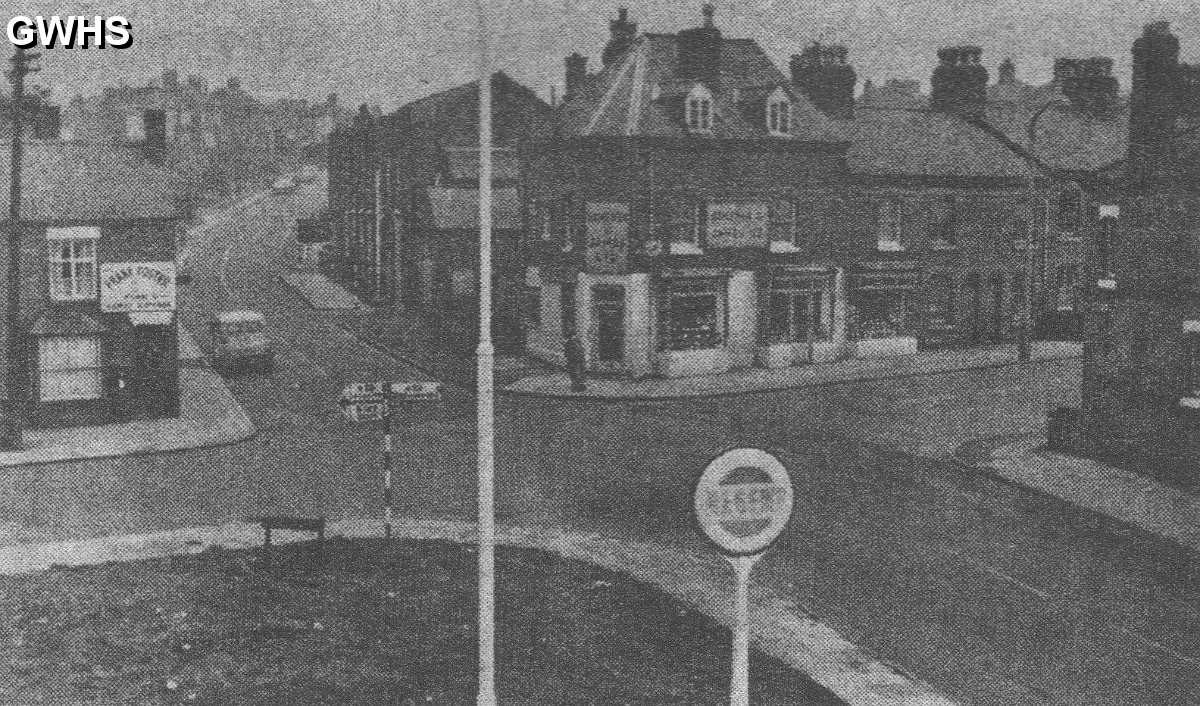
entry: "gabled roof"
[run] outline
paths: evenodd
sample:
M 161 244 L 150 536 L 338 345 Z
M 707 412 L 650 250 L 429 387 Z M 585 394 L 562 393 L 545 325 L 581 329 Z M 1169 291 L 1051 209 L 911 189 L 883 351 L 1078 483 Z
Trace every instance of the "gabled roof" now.
M 678 75 L 679 37 L 668 34 L 644 34 L 635 39 L 626 51 L 598 74 L 589 78 L 575 96 L 565 102 L 561 110 L 561 133 L 565 136 L 681 136 L 686 134 L 683 123 L 683 100 L 697 82 Z M 758 117 L 762 102 L 771 91 L 782 87 L 792 101 L 792 135 L 798 140 L 839 142 L 845 139 L 831 121 L 795 90 L 753 39 L 721 39 L 719 80 L 707 86 L 713 94 L 713 138 L 764 138 L 768 135 L 765 120 Z
M 170 175 L 166 170 L 147 161 L 138 150 L 100 144 L 65 142 L 33 142 L 26 144 L 22 164 L 21 220 L 49 222 L 78 222 L 156 218 L 173 218 L 181 215 L 169 187 Z M 0 220 L 7 220 L 11 177 L 11 143 L 0 143 Z
M 983 130 L 958 117 L 931 110 L 857 108 L 853 119 L 839 120 L 838 125 L 851 141 L 847 165 L 853 173 L 877 176 L 987 177 L 1006 178 L 1033 176 L 1034 171 L 1028 162 Z

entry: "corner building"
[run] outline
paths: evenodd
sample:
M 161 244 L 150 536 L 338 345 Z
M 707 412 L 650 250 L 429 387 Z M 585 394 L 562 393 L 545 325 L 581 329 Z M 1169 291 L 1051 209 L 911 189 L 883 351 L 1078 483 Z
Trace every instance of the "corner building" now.
M 623 10 L 614 22 L 601 71 L 590 76 L 584 56 L 567 57 L 565 101 L 557 109 L 555 138 L 523 152 L 523 188 L 529 249 L 527 347 L 536 356 L 562 363 L 564 336 L 578 331 L 593 373 L 638 377 L 704 375 L 753 366 L 772 368 L 847 358 L 912 354 L 922 347 L 1011 340 L 1035 211 L 1029 199 L 1034 173 L 1022 158 L 953 111 L 877 111 L 857 119 L 853 114 L 854 75 L 843 48 L 817 46 L 793 58 L 791 81 L 778 70 L 754 40 L 724 38 L 707 6 L 702 26 L 672 34 L 640 34 Z M 983 103 L 984 97 L 951 86 L 944 102 L 953 108 Z

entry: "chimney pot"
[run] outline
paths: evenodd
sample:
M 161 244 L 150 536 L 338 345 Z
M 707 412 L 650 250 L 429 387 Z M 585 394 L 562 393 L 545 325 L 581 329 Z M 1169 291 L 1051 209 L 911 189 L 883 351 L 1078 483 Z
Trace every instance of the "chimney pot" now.
M 814 107 L 831 117 L 853 118 L 854 98 L 854 89 L 856 82 L 856 74 L 852 66 L 847 63 L 848 50 L 845 46 L 814 43 L 803 50 L 800 54 L 791 56 L 790 65 L 793 85 L 813 103 Z
M 988 70 L 981 65 L 982 48 L 975 46 L 953 46 L 940 48 L 937 53 L 939 64 L 933 72 L 930 105 L 935 110 L 975 118 L 982 117 L 987 99 Z

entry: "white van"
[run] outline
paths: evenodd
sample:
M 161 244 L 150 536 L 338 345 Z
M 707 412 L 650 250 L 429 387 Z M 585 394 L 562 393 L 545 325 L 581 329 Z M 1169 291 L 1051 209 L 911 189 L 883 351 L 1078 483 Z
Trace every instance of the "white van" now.
M 264 317 L 256 311 L 242 310 L 217 313 L 209 323 L 212 346 L 212 361 L 214 368 L 223 373 L 249 368 L 265 374 L 272 374 L 274 366 L 274 351 L 266 335 Z

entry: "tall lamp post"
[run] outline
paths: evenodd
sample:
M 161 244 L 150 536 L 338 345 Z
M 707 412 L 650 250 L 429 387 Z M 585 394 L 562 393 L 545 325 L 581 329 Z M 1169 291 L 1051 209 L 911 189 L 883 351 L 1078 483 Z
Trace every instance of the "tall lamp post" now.
M 1037 239 L 1038 223 L 1032 223 L 1025 246 L 1025 256 L 1024 267 L 1025 273 L 1022 297 L 1022 309 L 1017 348 L 1018 361 L 1027 363 L 1032 358 L 1033 297 L 1032 293 L 1035 270 L 1035 249 L 1034 244 Z M 1039 107 L 1030 118 L 1026 127 L 1029 154 L 1036 160 L 1036 124 L 1050 108 L 1066 104 L 1062 99 L 1054 99 Z M 1034 208 L 1037 194 L 1036 175 L 1032 175 L 1027 178 L 1028 195 L 1030 206 Z M 1049 214 L 1047 210 L 1047 231 L 1049 226 Z
M 20 249 L 21 231 L 20 222 L 21 170 L 23 155 L 22 134 L 26 75 L 41 70 L 33 65 L 41 53 L 25 51 L 23 47 L 16 47 L 10 61 L 12 69 L 7 73 L 12 83 L 11 112 L 11 159 L 8 228 L 8 256 L 6 301 L 7 307 L 6 373 L 5 378 L 7 403 L 0 441 L 0 449 L 17 450 L 23 447 L 23 429 L 25 420 L 22 337 L 18 335 L 21 320 L 20 305 Z
M 479 58 L 478 63 L 479 141 L 479 326 L 477 352 L 477 465 L 478 487 L 478 673 L 477 706 L 492 706 L 496 705 L 495 668 L 494 483 L 494 452 L 493 349 L 491 328 L 492 298 L 492 141 L 491 62 L 487 23 L 482 0 L 474 0 L 477 18 Z

